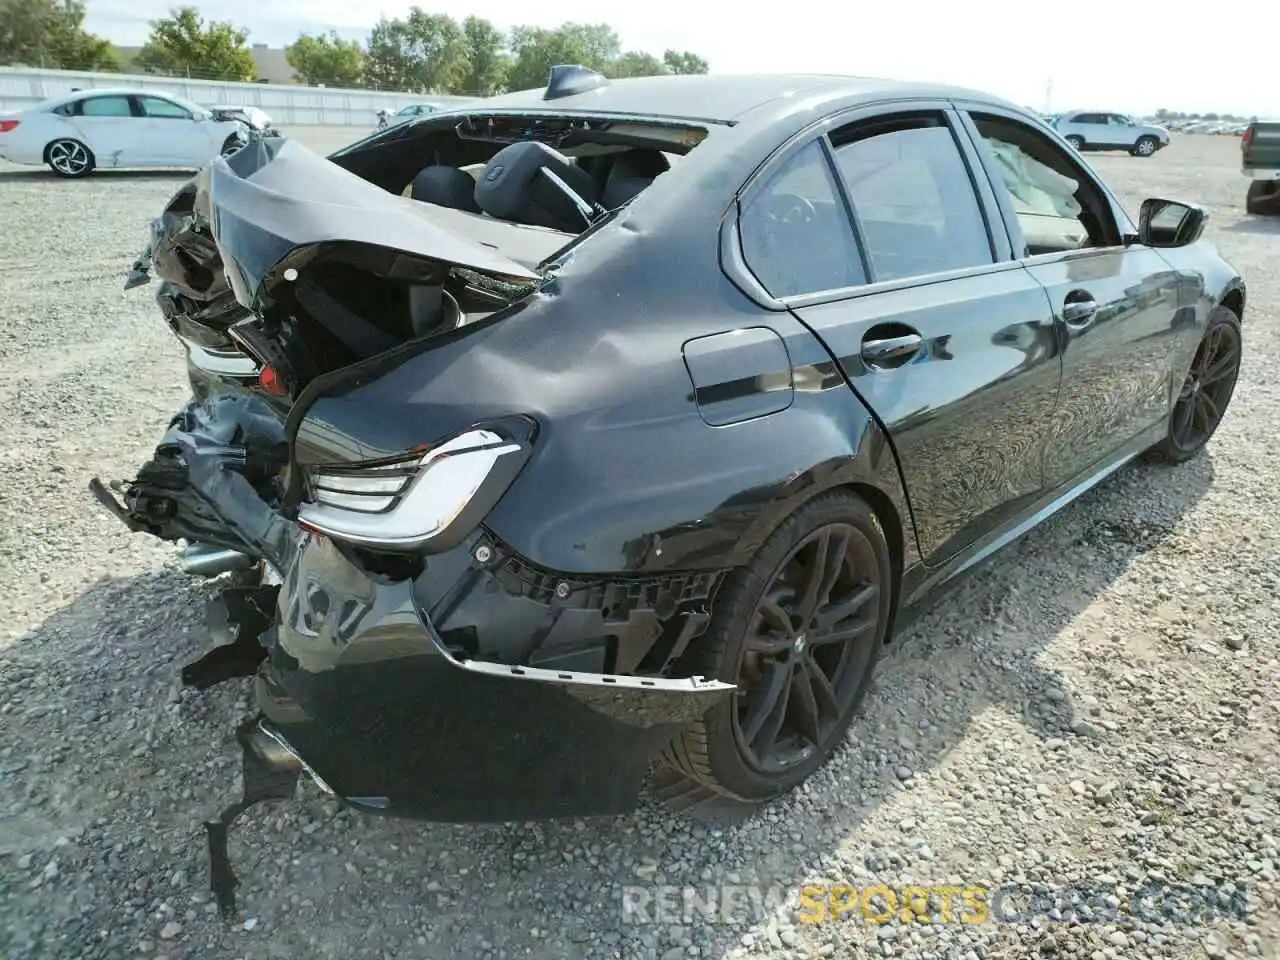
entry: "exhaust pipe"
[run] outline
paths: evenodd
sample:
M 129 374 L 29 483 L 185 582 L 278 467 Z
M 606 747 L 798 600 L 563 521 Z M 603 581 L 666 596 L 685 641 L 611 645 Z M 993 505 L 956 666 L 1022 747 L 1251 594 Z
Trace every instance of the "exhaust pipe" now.
M 184 549 L 182 565 L 185 572 L 193 575 L 211 578 L 228 572 L 250 570 L 257 562 L 247 555 L 235 550 L 194 543 Z

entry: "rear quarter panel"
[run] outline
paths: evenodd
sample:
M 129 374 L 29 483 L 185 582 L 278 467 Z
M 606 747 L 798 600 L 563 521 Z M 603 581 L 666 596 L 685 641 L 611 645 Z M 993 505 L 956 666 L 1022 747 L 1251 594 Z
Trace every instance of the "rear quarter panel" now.
M 1178 306 L 1173 322 L 1176 337 L 1171 359 L 1170 387 L 1172 404 L 1194 357 L 1211 312 L 1217 307 L 1224 304 L 1237 311 L 1242 320 L 1247 298 L 1246 284 L 1234 266 L 1224 259 L 1213 244 L 1204 239 L 1185 247 L 1159 249 L 1160 256 L 1174 269 L 1178 283 Z
M 21 124 L 8 134 L 0 134 L 0 155 L 11 162 L 27 164 L 43 164 L 45 147 L 67 129 L 65 121 L 53 114 L 31 112 L 15 115 Z
M 600 330 L 568 329 L 564 313 L 608 295 L 545 297 L 494 325 L 414 357 L 362 387 L 316 400 L 299 427 L 295 447 L 299 461 L 380 455 L 446 436 L 486 418 L 527 413 L 540 423 L 533 457 L 484 523 L 497 537 L 532 563 L 558 572 L 580 574 L 723 568 L 744 562 L 782 519 L 805 500 L 835 486 L 860 482 L 881 491 L 893 508 L 895 527 L 910 523 L 891 448 L 819 342 L 789 314 L 762 315 L 725 281 L 723 309 L 678 323 L 645 323 L 646 316 L 679 316 L 680 304 L 649 301 L 652 312 L 635 307 L 636 324 Z M 790 369 L 759 372 L 790 379 L 793 400 L 782 410 L 714 426 L 700 407 L 681 348 L 694 337 L 761 325 L 776 331 L 785 347 Z

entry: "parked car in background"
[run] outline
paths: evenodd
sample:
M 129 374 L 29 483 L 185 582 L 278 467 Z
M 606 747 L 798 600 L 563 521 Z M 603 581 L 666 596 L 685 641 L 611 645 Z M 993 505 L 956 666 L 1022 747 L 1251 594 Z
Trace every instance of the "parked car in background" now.
M 1053 126 L 1077 151 L 1124 150 L 1135 156 L 1150 157 L 1170 143 L 1169 131 L 1165 127 L 1142 123 L 1125 114 L 1097 111 L 1068 111 L 1058 115 Z
M 1246 211 L 1251 214 L 1280 214 L 1280 121 L 1254 121 L 1247 125 L 1241 137 L 1241 158 L 1242 172 L 1250 181 L 1246 196 Z
M 393 126 L 415 118 L 427 115 L 445 109 L 443 104 L 432 102 L 422 102 L 408 105 L 393 113 L 387 110 L 380 110 L 378 114 L 379 118 L 378 129 L 383 129 L 389 126 Z
M 276 129 L 270 116 L 260 108 L 252 106 L 218 104 L 207 107 L 217 120 L 240 120 L 256 132 L 264 136 L 277 136 L 281 133 Z
M 0 116 L 0 158 L 14 163 L 49 166 L 58 176 L 72 178 L 85 177 L 97 169 L 164 167 L 203 167 L 215 156 L 235 151 L 249 139 L 250 125 L 238 118 L 222 118 L 214 111 L 173 95 L 133 89 L 93 89 L 51 99 L 18 113 Z

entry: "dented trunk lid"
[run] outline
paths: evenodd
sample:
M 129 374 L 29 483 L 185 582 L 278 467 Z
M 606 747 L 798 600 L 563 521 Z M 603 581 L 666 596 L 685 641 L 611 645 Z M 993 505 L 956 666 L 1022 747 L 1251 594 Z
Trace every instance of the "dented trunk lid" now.
M 197 177 L 195 209 L 208 223 L 237 299 L 244 307 L 253 307 L 265 277 L 276 264 L 297 248 L 328 242 L 348 242 L 386 248 L 513 281 L 538 280 L 540 275 L 490 246 L 460 238 L 432 222 L 422 203 L 385 191 L 288 139 L 271 138 L 256 140 L 229 157 L 218 157 Z
M 289 139 L 257 137 L 233 155 L 216 158 L 173 196 L 152 226 L 150 244 L 134 264 L 125 289 L 150 282 L 153 274 L 164 282 L 156 297 L 170 326 L 186 347 L 195 382 L 202 375 L 252 388 L 259 373 L 270 373 L 286 409 L 315 378 L 502 310 L 540 288 L 551 275 L 541 265 L 572 236 L 425 203 L 391 193 Z M 466 310 L 454 295 L 464 290 L 474 295 Z

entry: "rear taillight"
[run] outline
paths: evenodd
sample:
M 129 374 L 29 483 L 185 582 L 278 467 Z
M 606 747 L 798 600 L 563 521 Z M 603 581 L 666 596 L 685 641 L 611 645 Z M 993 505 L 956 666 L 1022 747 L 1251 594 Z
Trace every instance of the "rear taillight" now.
M 19 127 L 20 121 L 16 120 L 0 120 L 0 133 L 7 133 Z
M 464 534 L 481 521 L 512 481 L 530 453 L 530 446 L 518 440 L 507 440 L 492 430 L 473 428 L 425 452 L 394 462 L 373 466 L 356 464 L 317 466 L 310 471 L 307 484 L 310 500 L 299 507 L 298 522 L 304 529 L 354 544 L 390 551 L 427 549 L 461 518 Z
M 1251 144 L 1254 133 L 1254 128 L 1250 126 L 1246 128 L 1241 137 L 1242 145 L 1247 146 Z
M 263 367 L 258 376 L 259 385 L 267 394 L 278 397 L 285 397 L 288 393 L 287 388 L 277 372 L 271 365 Z

